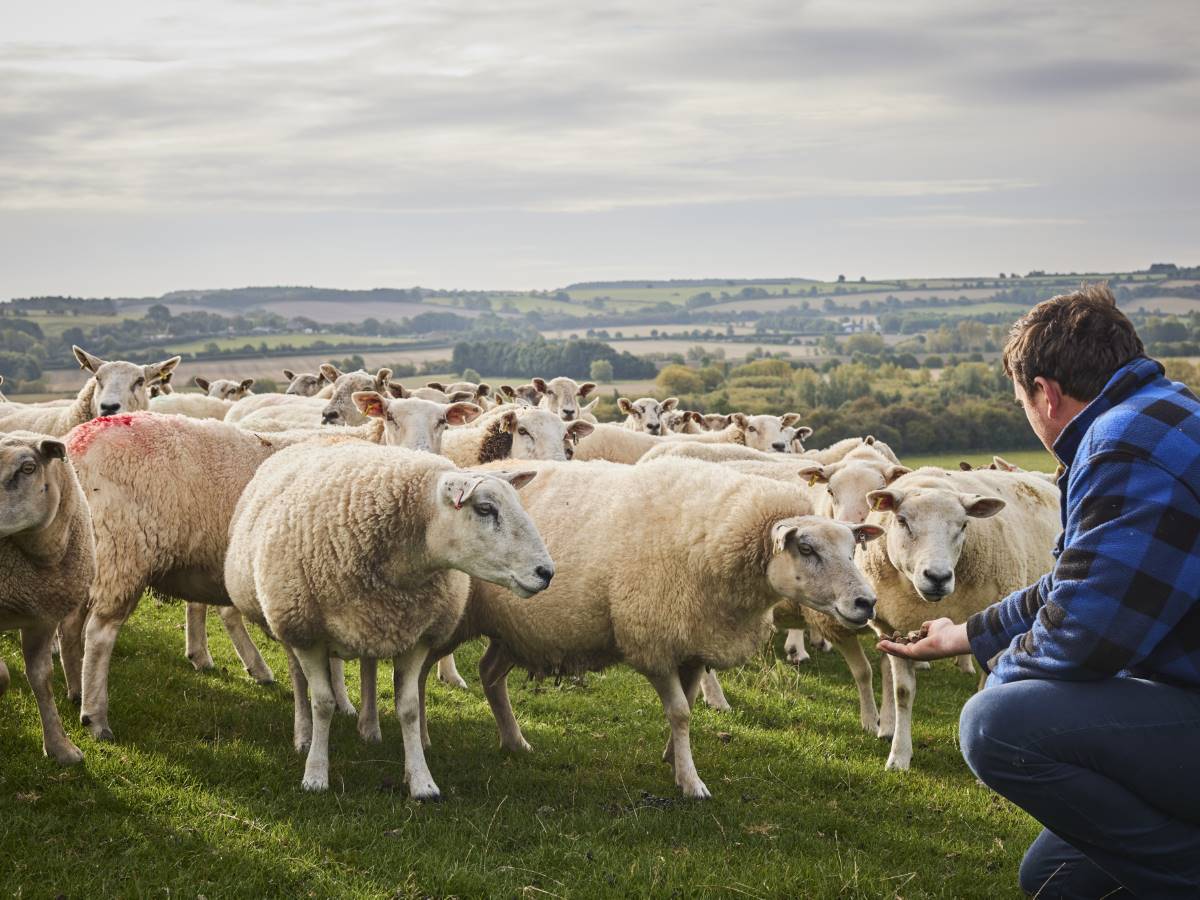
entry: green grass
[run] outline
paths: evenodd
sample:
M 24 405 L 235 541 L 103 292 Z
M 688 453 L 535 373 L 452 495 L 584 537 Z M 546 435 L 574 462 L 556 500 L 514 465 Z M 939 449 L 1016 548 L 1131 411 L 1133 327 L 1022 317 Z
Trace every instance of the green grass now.
M 270 350 L 285 344 L 300 349 L 308 348 L 319 342 L 335 345 L 373 345 L 390 346 L 402 343 L 402 338 L 374 338 L 358 335 L 332 333 L 328 334 L 282 333 L 266 335 L 245 335 L 232 337 L 208 338 L 181 343 L 166 342 L 168 351 L 175 353 L 192 353 L 205 351 L 210 343 L 215 343 L 220 350 L 239 349 L 247 345 L 256 349 L 264 342 Z
M 839 657 L 817 653 L 802 670 L 761 659 L 723 677 L 734 713 L 697 712 L 692 743 L 700 773 L 715 795 L 709 803 L 682 802 L 659 756 L 667 734 L 661 708 L 649 684 L 625 668 L 587 677 L 582 684 L 511 680 L 514 706 L 535 752 L 519 759 L 502 753 L 474 671 L 480 647 L 469 644 L 457 657 L 471 691 L 456 691 L 430 681 L 430 764 L 446 802 L 423 806 L 405 799 L 399 723 L 385 716 L 382 747 L 360 744 L 350 718 L 337 718 L 331 748 L 331 791 L 319 796 L 299 791 L 302 761 L 290 748 L 291 706 L 286 687 L 260 688 L 245 678 L 214 616 L 209 632 L 220 671 L 197 675 L 183 656 L 182 607 L 145 601 L 124 630 L 112 661 L 111 720 L 119 742 L 101 745 L 86 738 L 60 688 L 59 705 L 87 758 L 84 766 L 63 771 L 41 756 L 36 712 L 12 635 L 0 636 L 0 655 L 8 660 L 14 685 L 0 703 L 0 809 L 4 849 L 0 893 L 7 896 L 354 897 L 480 896 L 829 897 L 1013 897 L 1019 856 L 1038 830 L 1031 819 L 975 782 L 955 747 L 957 714 L 975 683 L 945 663 L 919 675 L 912 772 L 885 772 L 886 745 L 859 730 L 851 682 Z M 285 684 L 287 671 L 276 645 L 266 655 Z
M 977 466 L 990 464 L 993 456 L 999 455 L 1009 462 L 1029 470 L 1053 472 L 1058 465 L 1051 455 L 1042 450 L 1014 450 L 1010 451 L 974 451 L 921 455 L 905 455 L 903 459 L 904 464 L 913 468 L 921 466 L 935 466 L 957 470 L 961 461 L 965 461 Z

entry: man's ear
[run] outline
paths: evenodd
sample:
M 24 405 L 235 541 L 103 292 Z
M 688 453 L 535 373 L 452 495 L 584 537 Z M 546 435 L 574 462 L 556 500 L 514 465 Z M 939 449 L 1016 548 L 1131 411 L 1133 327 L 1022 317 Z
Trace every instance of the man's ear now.
M 386 416 L 387 400 L 378 391 L 361 391 L 352 393 L 351 400 L 364 416 L 376 418 L 382 418 Z
M 210 382 L 206 379 L 200 376 L 193 376 L 193 383 L 203 391 L 208 392 L 210 388 Z
M 75 357 L 80 365 L 81 369 L 88 370 L 94 374 L 99 368 L 105 364 L 105 361 L 91 354 L 79 347 L 73 345 L 72 349 Z
M 446 412 L 446 419 L 449 424 L 454 425 L 461 425 L 466 424 L 476 419 L 483 411 L 479 406 L 473 403 L 465 402 L 457 402 L 448 406 Z

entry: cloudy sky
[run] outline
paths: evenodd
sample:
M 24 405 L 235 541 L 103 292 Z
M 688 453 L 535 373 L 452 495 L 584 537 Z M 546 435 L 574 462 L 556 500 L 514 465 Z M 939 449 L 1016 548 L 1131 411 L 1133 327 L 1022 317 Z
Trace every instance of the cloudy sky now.
M 371 0 L 168 0 L 106 0 L 102 3 L 9 4 L 0 15 L 0 298 L 32 294 L 149 295 L 173 289 L 268 284 L 547 288 L 578 280 L 721 276 L 906 276 L 1136 268 L 1154 261 L 1200 262 L 1200 11 L 1195 2 L 925 2 L 613 0 L 378 2 Z

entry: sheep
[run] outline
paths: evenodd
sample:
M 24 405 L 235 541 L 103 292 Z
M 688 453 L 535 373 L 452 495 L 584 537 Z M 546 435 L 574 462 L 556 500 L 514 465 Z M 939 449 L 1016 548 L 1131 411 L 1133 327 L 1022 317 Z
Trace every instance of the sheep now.
M 531 383 L 515 387 L 507 384 L 500 385 L 500 393 L 511 402 L 521 405 L 538 406 L 544 396 L 544 392 Z
M 567 423 L 549 410 L 512 405 L 499 407 L 489 411 L 467 427 L 448 431 L 443 437 L 442 454 L 461 466 L 473 466 L 500 459 L 570 459 L 575 453 L 575 443 L 590 434 L 595 426 L 578 420 Z
M 228 528 L 237 499 L 260 463 L 278 450 L 301 441 L 319 439 L 319 431 L 298 431 L 262 436 L 223 422 L 149 413 L 100 418 L 76 427 L 66 438 L 67 449 L 84 488 L 93 516 L 99 567 L 89 594 L 89 608 L 67 618 L 61 629 L 62 661 L 71 699 L 82 700 L 81 719 L 97 739 L 113 739 L 108 717 L 108 671 L 113 647 L 120 630 L 148 587 L 187 601 L 219 606 L 222 620 L 248 673 L 259 683 L 270 683 L 274 676 L 246 632 L 237 611 L 229 606 L 222 580 Z M 383 423 L 375 422 L 359 429 L 337 429 L 338 436 L 380 439 Z M 212 663 L 206 648 L 195 644 L 201 636 L 189 633 L 188 655 L 196 667 Z M 147 468 L 158 477 L 146 479 Z M 352 709 L 346 697 L 343 706 Z
M 150 385 L 149 390 L 149 397 L 152 399 L 159 396 L 169 395 L 174 393 L 174 389 L 171 382 L 174 372 L 171 372 L 159 380 L 157 384 Z
M 879 599 L 871 627 L 880 636 L 917 629 L 935 613 L 960 622 L 1002 596 L 1033 582 L 1053 566 L 1052 552 L 1060 529 L 1058 489 L 1032 475 L 1002 472 L 952 472 L 926 467 L 903 476 L 884 489 L 871 492 L 872 520 L 886 528 L 886 540 L 867 548 L 860 562 Z M 879 728 L 879 737 L 892 737 L 887 769 L 908 769 L 912 759 L 911 716 L 916 683 L 912 660 L 884 657 L 884 699 Z
M 232 401 L 197 393 L 173 393 L 161 394 L 150 398 L 148 409 L 152 412 L 181 415 L 197 418 L 224 420 L 232 408 Z
M 716 444 L 764 457 L 768 456 L 737 445 L 744 439 L 744 418 L 735 414 L 728 427 L 720 431 L 691 435 L 670 435 L 659 437 L 649 433 L 627 429 L 623 425 L 607 424 L 596 424 L 591 435 L 580 440 L 574 458 L 581 461 L 602 460 L 627 464 L 634 464 L 647 454 L 662 446 L 677 446 L 704 447 Z M 713 455 L 718 455 L 721 450 L 716 450 Z
M 578 383 L 569 377 L 559 376 L 548 381 L 538 378 L 532 379 L 532 386 L 542 394 L 539 405 L 561 417 L 566 422 L 576 421 L 580 416 L 580 402 L 596 389 L 597 385 L 592 382 Z
M 632 402 L 621 396 L 617 401 L 618 409 L 627 416 L 623 423 L 624 427 L 631 430 L 644 432 L 658 436 L 664 433 L 662 416 L 675 408 L 678 404 L 678 398 L 669 397 L 661 402 L 653 398 L 644 397 Z
M 73 352 L 82 369 L 92 373 L 74 400 L 68 406 L 27 406 L 11 404 L 0 405 L 0 432 L 24 430 L 60 438 L 76 426 L 96 417 L 147 409 L 148 404 L 147 385 L 152 384 L 175 369 L 181 358 L 177 356 L 149 365 L 139 365 L 122 361 L 107 362 L 75 346 Z
M 692 761 L 689 737 L 690 708 L 705 666 L 723 668 L 740 664 L 759 650 L 770 629 L 770 610 L 782 597 L 800 600 L 858 627 L 870 617 L 875 597 L 852 560 L 855 543 L 877 537 L 883 530 L 870 524 L 852 527 L 813 516 L 805 495 L 792 486 L 680 460 L 662 460 L 646 465 L 540 462 L 521 464 L 538 476 L 523 492 L 522 501 L 559 566 L 554 585 L 540 597 L 517 603 L 499 588 L 473 580 L 465 614 L 447 649 L 481 634 L 492 640 L 480 663 L 481 680 L 506 750 L 529 750 L 509 703 L 505 679 L 515 665 L 541 676 L 599 670 L 622 661 L 647 677 L 660 696 L 672 731 L 663 760 L 674 761 L 676 783 L 687 797 L 710 797 Z M 608 548 L 621 564 L 595 552 L 597 546 Z
M 426 386 L 432 389 L 441 391 L 448 399 L 452 396 L 462 393 L 469 393 L 470 397 L 461 399 L 474 403 L 482 408 L 482 404 L 490 401 L 492 397 L 492 389 L 490 384 L 461 381 L 447 385 L 437 382 L 429 382 Z
M 701 434 L 709 430 L 704 424 L 703 418 L 698 412 L 681 410 L 676 409 L 669 412 L 661 418 L 665 429 L 664 434 Z
M 374 376 L 364 372 L 343 373 L 334 380 L 332 393 L 327 404 L 322 413 L 322 423 L 336 425 L 361 425 L 366 421 L 351 399 L 352 393 L 371 390 L 378 392 L 386 391 L 392 374 L 392 369 L 380 368 Z M 332 367 L 323 366 L 322 371 Z
M 245 430 L 253 432 L 279 432 L 300 429 L 313 429 L 322 427 L 324 413 L 329 401 L 318 398 L 307 398 L 291 397 L 292 402 L 268 405 L 245 413 L 231 422 L 231 418 L 239 412 L 237 403 L 227 414 L 225 421 Z
M 656 443 L 646 451 L 645 461 L 665 456 L 684 457 L 718 463 L 734 461 L 758 461 L 771 463 L 784 462 L 794 466 L 801 464 L 803 460 L 789 453 L 790 458 L 785 460 L 777 453 L 768 453 L 739 444 L 726 442 L 716 443 L 665 439 Z M 719 434 L 722 432 L 706 432 L 710 434 Z M 731 425 L 737 424 L 731 418 Z M 721 430 L 727 431 L 729 426 Z
M 236 401 L 252 394 L 250 389 L 255 382 L 255 378 L 247 378 L 239 382 L 225 379 L 218 379 L 211 382 L 200 376 L 193 376 L 193 383 L 203 391 L 207 396 L 228 401 Z
M 781 416 L 762 415 L 745 416 L 745 446 L 764 452 L 791 453 L 804 451 L 802 441 L 812 434 L 812 429 L 804 426 L 798 426 L 801 417 L 795 413 L 788 413 Z
M 711 431 L 715 431 L 723 429 L 728 426 L 730 420 L 729 415 L 723 414 L 703 414 L 702 421 L 706 429 Z
M 441 794 L 425 762 L 418 683 L 430 648 L 446 643 L 460 622 L 472 578 L 499 585 L 526 599 L 547 588 L 554 574 L 553 560 L 514 491 L 533 475 L 464 472 L 445 459 L 421 452 L 402 453 L 368 445 L 294 446 L 264 463 L 247 486 L 231 522 L 224 578 L 235 606 L 287 646 L 296 714 L 295 747 L 309 748 L 301 788 L 317 792 L 328 788 L 328 748 L 330 724 L 335 704 L 329 657 L 394 658 L 397 675 L 396 704 L 402 727 L 406 781 L 415 800 L 437 800 Z
M 40 713 L 44 753 L 63 766 L 82 762 L 83 754 L 65 733 L 53 699 L 51 643 L 61 620 L 86 604 L 96 565 L 92 524 L 87 501 L 67 456 L 65 443 L 50 436 L 20 431 L 0 436 L 0 476 L 6 488 L 0 496 L 0 563 L 4 584 L 0 597 L 0 631 L 19 628 L 26 673 Z M 9 680 L 6 668 L 0 661 L 0 694 L 4 693 Z
M 986 466 L 976 467 L 965 461 L 960 461 L 959 466 L 960 470 L 967 471 L 988 470 L 1029 474 L 1043 479 L 1052 484 L 1056 485 L 1064 470 L 1061 463 L 1053 473 L 1023 469 L 999 456 L 993 456 L 992 463 Z
M 291 394 L 268 394 L 251 396 L 236 402 L 224 420 L 252 431 L 281 431 L 299 428 L 313 428 L 323 424 L 338 425 L 362 425 L 366 420 L 356 409 L 350 397 L 356 391 L 373 390 L 383 392 L 389 383 L 391 369 L 382 368 L 374 376 L 364 371 L 340 373 L 333 366 L 326 364 L 321 367 L 322 377 L 334 379 L 314 397 L 305 397 Z
M 871 446 L 879 453 L 894 463 L 900 463 L 899 459 L 889 446 L 871 435 L 859 438 L 846 438 L 835 443 L 826 448 L 802 451 L 800 455 L 820 463 L 825 464 L 836 462 L 843 458 L 846 454 L 863 445 Z
M 289 384 L 284 394 L 303 397 L 311 397 L 317 394 L 326 384 L 326 379 L 323 372 L 313 373 L 296 373 L 289 369 L 282 369 L 283 373 Z

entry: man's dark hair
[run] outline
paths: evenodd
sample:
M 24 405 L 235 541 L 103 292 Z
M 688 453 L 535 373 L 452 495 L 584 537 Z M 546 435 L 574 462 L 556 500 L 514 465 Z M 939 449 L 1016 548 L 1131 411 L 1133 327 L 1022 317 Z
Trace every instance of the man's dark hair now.
M 1115 298 L 1106 284 L 1092 284 L 1072 293 L 1054 297 L 1040 303 L 1013 325 L 1003 353 L 1004 372 L 1031 396 L 1035 389 L 1034 379 L 1040 376 L 1057 381 L 1065 394 L 1081 402 L 1089 402 L 1099 394 L 1115 371 L 1133 359 L 1144 354 L 1144 347 L 1131 322 L 1117 307 Z

